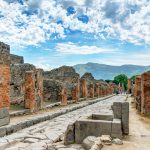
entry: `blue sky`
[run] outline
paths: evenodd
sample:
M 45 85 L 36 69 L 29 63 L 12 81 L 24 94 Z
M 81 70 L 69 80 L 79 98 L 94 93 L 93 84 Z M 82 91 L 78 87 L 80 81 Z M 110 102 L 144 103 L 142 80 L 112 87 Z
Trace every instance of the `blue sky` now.
M 150 0 L 74 0 L 0 0 L 0 41 L 7 43 L 11 46 L 11 53 L 24 56 L 25 62 L 30 63 L 47 70 L 64 65 L 72 65 L 90 62 L 114 65 L 132 64 L 141 65 L 150 65 Z

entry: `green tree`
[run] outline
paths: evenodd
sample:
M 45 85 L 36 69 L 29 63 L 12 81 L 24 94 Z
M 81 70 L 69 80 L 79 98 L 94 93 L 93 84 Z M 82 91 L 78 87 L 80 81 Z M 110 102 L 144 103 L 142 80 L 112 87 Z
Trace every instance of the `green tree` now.
M 127 90 L 127 86 L 128 78 L 125 74 L 121 74 L 119 75 L 118 75 L 114 77 L 114 81 L 113 82 L 117 84 L 123 84 L 124 85 L 124 89 Z
M 139 75 L 133 75 L 130 79 L 133 81 L 135 81 L 135 78 Z

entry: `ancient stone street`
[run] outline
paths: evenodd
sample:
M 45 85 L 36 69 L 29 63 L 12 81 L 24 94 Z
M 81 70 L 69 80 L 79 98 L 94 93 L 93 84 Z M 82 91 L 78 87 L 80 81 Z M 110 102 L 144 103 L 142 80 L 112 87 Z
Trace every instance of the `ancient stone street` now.
M 82 108 L 68 113 L 55 118 L 36 125 L 30 127 L 19 131 L 11 135 L 4 137 L 0 139 L 0 149 L 13 150 L 22 150 L 20 149 L 32 150 L 49 149 L 53 142 L 57 142 L 62 140 L 64 135 L 64 133 L 68 125 L 68 124 L 72 123 L 81 117 L 90 115 L 92 113 L 102 112 L 108 114 L 111 110 L 111 105 L 116 101 L 125 101 L 126 97 L 127 96 L 124 95 L 120 96 L 115 96 L 107 99 L 88 106 Z M 68 106 L 70 107 L 74 107 L 74 105 L 72 106 Z M 81 103 L 86 103 L 86 101 Z M 60 146 L 61 149 L 61 145 L 57 145 Z M 79 149 L 81 148 L 76 148 Z

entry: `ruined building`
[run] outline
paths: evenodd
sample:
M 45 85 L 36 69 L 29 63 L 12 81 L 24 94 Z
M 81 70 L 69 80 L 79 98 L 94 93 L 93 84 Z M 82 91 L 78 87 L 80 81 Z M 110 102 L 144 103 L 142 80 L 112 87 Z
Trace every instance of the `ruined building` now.
M 76 73 L 74 68 L 66 66 L 62 66 L 62 67 L 48 71 L 44 72 L 44 96 L 45 100 L 54 101 L 60 101 L 61 98 L 61 101 L 64 97 L 68 99 L 69 100 L 76 99 L 76 101 L 79 97 L 78 92 L 79 94 L 79 78 L 80 80 L 79 74 Z
M 144 72 L 141 76 L 137 76 L 135 80 L 135 84 L 132 84 L 132 88 L 134 89 L 133 91 L 133 95 L 135 99 L 136 105 L 137 110 L 143 114 L 150 114 L 150 71 L 146 71 L 148 72 Z
M 29 109 L 32 111 L 36 111 L 41 109 L 45 106 L 46 102 L 60 102 L 64 105 L 67 105 L 68 101 L 73 100 L 77 102 L 82 98 L 84 99 L 105 96 L 112 93 L 112 87 L 108 84 L 106 82 L 102 81 L 95 80 L 91 73 L 86 73 L 80 78 L 79 74 L 75 72 L 75 70 L 73 67 L 63 66 L 59 68 L 44 72 L 42 69 L 37 69 L 33 64 L 24 63 L 24 57 L 10 54 L 10 47 L 4 43 L 0 42 L 0 108 L 6 107 L 10 109 L 10 105 L 16 105 L 23 109 Z

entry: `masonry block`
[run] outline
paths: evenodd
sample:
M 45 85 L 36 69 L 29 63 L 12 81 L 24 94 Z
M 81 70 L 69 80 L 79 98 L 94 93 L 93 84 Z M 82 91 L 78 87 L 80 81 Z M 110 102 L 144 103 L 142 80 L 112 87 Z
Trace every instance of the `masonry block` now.
M 27 71 L 25 74 L 25 108 L 27 108 L 31 110 L 32 111 L 34 111 L 35 107 L 35 102 L 36 104 L 35 99 L 36 99 L 35 95 L 36 97 L 35 92 L 35 75 L 33 71 Z
M 75 126 L 75 142 L 78 144 L 82 143 L 83 140 L 88 136 L 98 136 L 96 137 L 103 135 L 111 135 L 111 121 L 95 120 L 91 120 L 84 119 L 76 121 Z
M 129 134 L 129 103 L 127 102 L 123 102 L 122 105 L 122 119 L 121 117 L 122 125 L 122 129 L 124 134 Z
M 10 121 L 10 117 L 9 112 L 7 108 L 1 108 L 0 111 L 0 127 L 6 125 L 8 125 Z
M 61 92 L 61 104 L 65 106 L 65 104 L 66 106 L 68 102 L 67 101 L 67 92 L 66 88 L 63 88 Z
M 113 119 L 112 124 L 112 128 L 111 137 L 113 138 L 117 138 L 122 139 L 122 129 L 121 120 L 119 119 Z
M 0 107 L 8 107 L 9 109 L 10 103 L 10 94 L 9 96 L 10 90 L 10 49 L 9 45 L 3 44 L 5 43 L 0 42 Z
M 114 115 L 114 118 L 121 119 L 122 117 L 122 103 L 120 102 L 114 102 L 112 107 Z

